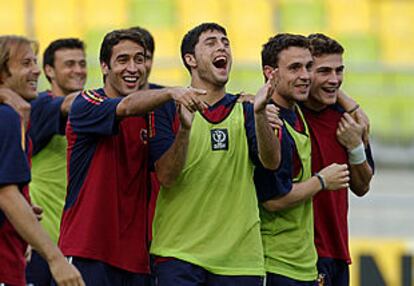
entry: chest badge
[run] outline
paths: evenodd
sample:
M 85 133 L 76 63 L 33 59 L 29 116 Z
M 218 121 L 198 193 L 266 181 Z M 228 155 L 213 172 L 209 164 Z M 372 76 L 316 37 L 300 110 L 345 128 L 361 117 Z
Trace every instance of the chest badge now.
M 224 150 L 228 150 L 229 141 L 228 136 L 228 130 L 226 129 L 214 129 L 210 130 L 211 136 L 212 151 Z

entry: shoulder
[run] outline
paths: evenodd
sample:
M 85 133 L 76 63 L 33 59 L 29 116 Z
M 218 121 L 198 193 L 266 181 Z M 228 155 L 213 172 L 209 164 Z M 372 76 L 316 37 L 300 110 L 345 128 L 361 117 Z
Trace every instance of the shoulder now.
M 0 105 L 0 134 L 2 134 L 2 137 L 6 137 L 16 132 L 20 132 L 21 124 L 21 120 L 20 116 L 16 113 L 16 111 L 7 105 L 1 104 Z

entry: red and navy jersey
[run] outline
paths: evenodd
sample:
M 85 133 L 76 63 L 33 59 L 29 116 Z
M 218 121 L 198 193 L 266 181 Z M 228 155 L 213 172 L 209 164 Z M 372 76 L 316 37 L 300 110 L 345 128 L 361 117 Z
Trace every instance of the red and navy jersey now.
M 66 125 L 67 117 L 61 115 L 61 111 L 60 109 L 64 99 L 64 96 L 56 97 L 52 95 L 50 91 L 46 91 L 39 93 L 38 97 L 31 102 L 31 107 L 30 124 L 29 135 L 33 143 L 33 156 L 43 149 L 50 141 L 55 134 L 64 135 Z
M 152 242 L 152 225 L 155 213 L 155 210 L 156 202 L 160 188 L 160 184 L 157 175 L 153 169 L 153 166 L 151 166 L 150 179 L 150 188 L 148 214 L 148 240 Z M 162 86 L 157 84 L 151 83 L 149 83 L 149 89 L 158 89 L 165 88 Z M 148 117 L 149 122 L 154 122 L 155 118 L 154 117 L 154 112 L 149 112 Z
M 106 96 L 103 89 L 82 92 L 74 101 L 70 112 L 66 132 L 68 147 L 67 157 L 68 167 L 68 183 L 67 194 L 61 226 L 59 242 L 60 247 L 66 256 L 74 256 L 97 260 L 134 273 L 149 273 L 149 258 L 147 248 L 147 213 L 148 191 L 147 186 L 149 181 L 148 162 L 147 126 L 145 117 L 132 117 L 118 120 L 116 116 L 116 108 L 122 98 L 113 99 Z
M 150 154 L 151 162 L 154 163 L 170 148 L 174 141 L 180 125 L 179 116 L 177 111 L 175 102 L 171 100 L 159 108 L 154 111 L 155 116 L 150 121 L 149 135 L 150 139 Z M 222 121 L 229 115 L 232 110 L 234 105 L 237 101 L 238 96 L 230 94 L 226 94 L 223 98 L 207 109 L 203 114 L 204 118 L 212 122 L 217 123 Z M 252 161 L 255 165 L 260 165 L 258 157 L 258 152 L 255 133 L 254 117 L 253 104 L 245 102 L 243 106 L 244 111 L 246 135 L 248 142 L 250 157 Z
M 315 243 L 319 257 L 339 259 L 350 263 L 351 261 L 348 244 L 348 193 L 347 189 L 332 191 L 321 191 L 313 198 L 315 233 Z M 312 146 L 312 173 L 318 172 L 333 163 L 344 164 L 348 164 L 348 156 L 346 148 L 340 144 L 337 138 L 336 133 L 340 119 L 343 115 L 344 111 L 339 105 L 332 105 L 319 112 L 315 112 L 302 106 L 302 109 L 310 130 Z M 369 164 L 373 167 L 373 161 L 369 146 L 366 151 Z
M 9 185 L 17 185 L 25 198 L 29 201 L 27 186 L 30 180 L 30 162 L 31 144 L 29 138 L 26 133 L 21 119 L 17 113 L 10 107 L 6 105 L 0 104 L 0 186 L 3 187 Z M 8 284 L 21 286 L 25 285 L 25 259 L 24 255 L 27 245 L 26 243 L 18 234 L 3 212 L 0 209 L 0 282 Z
M 289 193 L 292 189 L 293 179 L 301 171 L 301 163 L 297 153 L 295 142 L 284 125 L 279 131 L 279 137 L 281 149 L 281 162 L 278 170 L 274 171 L 268 170 L 261 167 L 256 168 L 254 175 L 254 180 L 259 202 L 264 202 L 273 198 L 283 196 Z M 279 106 L 280 112 L 279 117 L 286 121 L 297 131 L 303 133 L 304 131 L 304 125 L 299 116 L 295 111 Z

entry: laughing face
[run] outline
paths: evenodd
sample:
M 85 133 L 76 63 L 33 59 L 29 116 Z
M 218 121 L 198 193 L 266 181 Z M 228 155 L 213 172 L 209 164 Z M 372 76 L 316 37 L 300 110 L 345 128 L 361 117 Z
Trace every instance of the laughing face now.
M 342 58 L 342 54 L 330 54 L 324 55 L 318 57 L 314 57 L 314 63 L 312 77 L 312 82 L 310 95 L 309 100 L 312 104 L 314 106 L 320 109 L 325 107 L 329 105 L 335 104 L 337 100 L 338 92 L 343 80 L 343 73 L 344 67 Z
M 204 31 L 200 36 L 194 50 L 194 55 L 187 54 L 189 61 L 186 62 L 191 66 L 193 77 L 196 77 L 203 82 L 205 82 L 217 87 L 224 87 L 228 80 L 232 62 L 232 58 L 229 40 L 222 32 L 215 30 Z
M 298 101 L 305 101 L 308 97 L 310 89 L 311 79 L 311 71 L 313 60 L 309 49 L 297 47 L 290 47 L 280 52 L 278 66 L 276 76 L 276 81 L 278 82 L 277 91 L 286 102 L 289 107 Z
M 35 54 L 30 44 L 24 44 L 17 49 L 11 53 L 10 58 L 8 63 L 8 67 L 10 74 L 9 76 L 4 76 L 3 82 L 3 86 L 9 88 L 17 93 L 25 99 L 28 100 L 34 99 L 37 95 L 37 87 L 38 79 L 40 74 L 40 70 L 37 64 L 37 59 Z
M 82 89 L 85 84 L 87 74 L 85 54 L 82 49 L 69 49 L 65 48 L 56 51 L 54 57 L 54 67 L 48 65 L 45 67 L 45 71 L 52 82 L 55 92 L 53 93 L 60 93 L 54 95 L 66 95 L 72 92 L 78 91 Z
M 105 63 L 101 64 L 102 73 L 106 76 L 105 85 L 105 90 L 108 96 L 113 97 L 125 96 L 141 88 L 144 83 L 146 70 L 145 69 L 145 59 L 144 48 L 133 41 L 127 40 L 123 40 L 113 47 L 109 66 Z

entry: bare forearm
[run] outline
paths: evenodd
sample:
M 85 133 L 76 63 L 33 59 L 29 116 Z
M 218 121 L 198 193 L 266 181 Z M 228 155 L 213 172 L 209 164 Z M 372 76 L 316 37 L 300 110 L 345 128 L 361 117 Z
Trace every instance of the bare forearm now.
M 186 161 L 188 149 L 190 130 L 181 127 L 178 132 L 175 139 L 173 144 L 163 155 L 155 164 L 155 167 L 158 178 L 162 186 L 169 187 L 173 185 L 180 174 L 183 168 Z
M 293 184 L 292 189 L 289 193 L 284 196 L 266 201 L 263 205 L 268 211 L 278 211 L 292 207 L 293 207 L 311 198 L 318 193 L 322 189 L 319 180 L 314 176 L 309 179 L 303 182 Z
M 339 94 L 337 100 L 338 104 L 347 111 L 352 110 L 357 104 L 357 103 L 354 99 L 349 96 L 344 92 L 341 90 L 340 89 Z
M 272 170 L 276 170 L 280 163 L 281 159 L 280 150 L 280 146 L 279 141 L 275 133 L 270 126 L 265 112 L 255 112 L 255 126 L 259 157 L 262 164 L 265 168 Z
M 131 116 L 142 115 L 160 106 L 172 98 L 169 88 L 165 88 L 161 89 L 157 89 L 141 90 L 133 93 L 129 95 L 122 99 L 120 103 L 118 104 L 116 112 L 118 117 L 126 117 Z
M 355 165 L 350 165 L 350 172 L 351 176 L 350 185 L 352 192 L 356 194 L 358 196 L 364 196 L 369 190 L 370 184 L 373 174 L 372 170 L 367 161 L 366 161 L 361 164 Z
M 8 185 L 0 189 L 0 207 L 21 237 L 35 249 L 49 262 L 55 259 L 64 257 L 48 236 L 41 226 L 31 208 L 19 191 L 16 185 Z

